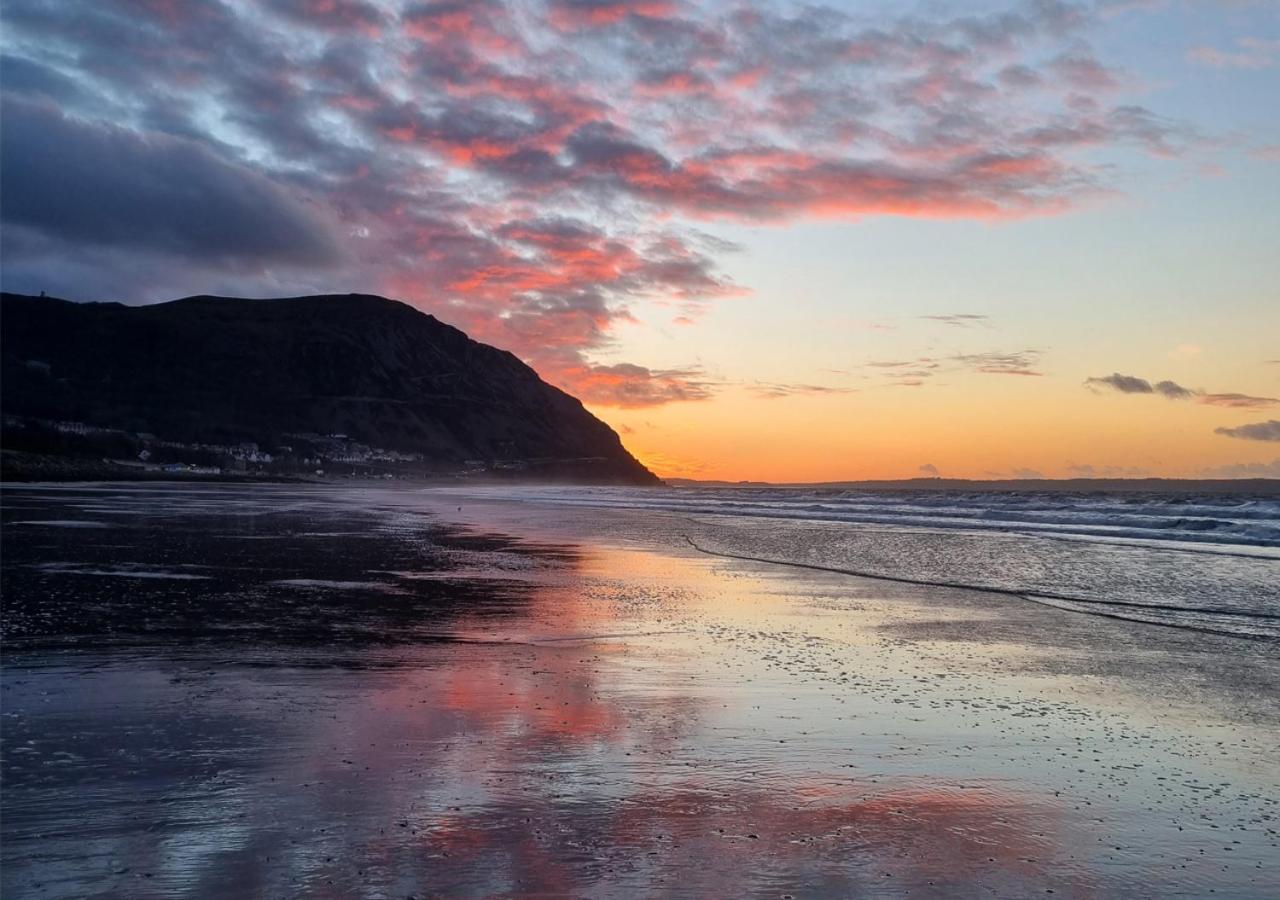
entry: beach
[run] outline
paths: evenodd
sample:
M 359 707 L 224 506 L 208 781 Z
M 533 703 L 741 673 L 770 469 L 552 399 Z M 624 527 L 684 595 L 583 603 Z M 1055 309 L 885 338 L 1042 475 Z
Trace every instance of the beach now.
M 411 487 L 105 484 L 3 487 L 3 814 L 0 818 L 0 879 L 5 897 L 446 897 L 468 896 L 879 897 L 1271 897 L 1280 874 L 1280 660 L 1274 636 L 1276 553 L 1256 529 L 1197 544 L 1179 535 L 1166 547 L 1130 529 L 1101 543 L 963 524 L 950 536 L 936 523 L 731 515 L 722 507 L 677 508 L 648 493 Z M 1216 602 L 1194 606 L 1209 584 Z M 885 568 L 911 555 L 911 571 Z

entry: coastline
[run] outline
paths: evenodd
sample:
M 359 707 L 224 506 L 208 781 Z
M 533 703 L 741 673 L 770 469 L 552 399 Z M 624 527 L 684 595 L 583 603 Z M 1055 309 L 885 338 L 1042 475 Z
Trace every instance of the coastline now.
M 815 482 L 704 481 L 681 478 L 664 478 L 654 485 L 639 484 L 635 487 L 720 488 L 748 491 L 773 488 L 835 492 L 840 491 L 945 493 L 974 492 L 1008 493 L 1015 492 L 1109 494 L 1157 494 L 1280 497 L 1280 478 L 1262 477 L 1238 478 L 1174 478 L 1136 477 L 1128 478 L 978 479 L 924 478 Z M 151 470 L 128 462 L 1 450 L 2 482 L 18 484 L 159 481 L 191 482 L 336 484 L 383 480 L 384 474 L 314 476 L 301 474 L 275 474 L 264 472 L 180 473 Z M 517 470 L 504 477 L 501 472 L 487 471 L 483 476 L 462 472 L 443 472 L 435 476 L 419 472 L 390 474 L 395 481 L 411 486 L 521 486 L 545 484 L 608 486 L 617 482 L 551 477 L 539 480 Z
M 137 896 L 233 896 L 324 891 L 374 896 L 540 894 L 993 896 L 1266 895 L 1276 874 L 1280 660 L 1238 650 L 1255 642 L 1100 619 L 985 592 L 905 584 L 702 555 L 680 542 L 689 520 L 635 511 L 546 508 L 452 490 L 276 485 L 249 492 L 232 485 L 111 486 L 115 519 L 94 494 L 66 484 L 48 492 L 71 509 L 30 528 L 74 551 L 75 522 L 103 524 L 129 553 L 38 572 L 46 588 L 93 585 L 103 599 L 158 583 L 205 591 L 205 606 L 224 596 L 296 597 L 299 607 L 271 628 L 246 627 L 261 616 L 202 631 L 170 631 L 181 615 L 153 606 L 151 631 L 58 650 L 6 648 L 4 891 L 67 897 L 102 889 Z M 143 555 L 197 518 L 207 558 L 159 562 Z M 280 571 L 229 570 L 219 562 L 222 546 Z M 315 635 L 280 629 L 305 609 Z M 126 747 L 127 760 L 106 758 L 94 745 Z M 362 536 L 340 559 L 326 547 Z M 207 581 L 142 581 L 185 572 Z M 131 773 L 146 759 L 155 771 L 143 782 Z M 384 618 L 408 604 L 410 619 Z

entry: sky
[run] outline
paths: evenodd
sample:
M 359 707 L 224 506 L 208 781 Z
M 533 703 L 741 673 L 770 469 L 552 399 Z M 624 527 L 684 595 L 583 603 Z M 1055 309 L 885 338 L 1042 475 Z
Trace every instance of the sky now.
M 661 476 L 792 481 L 919 477 L 1280 477 L 1280 2 L 1264 0 L 1137 0 L 798 4 L 635 0 L 399 3 L 395 0 L 6 0 L 0 16 L 0 279 L 4 290 L 143 304 L 195 294 L 262 296 L 360 292 L 396 297 L 519 356 L 618 430 L 628 448 Z

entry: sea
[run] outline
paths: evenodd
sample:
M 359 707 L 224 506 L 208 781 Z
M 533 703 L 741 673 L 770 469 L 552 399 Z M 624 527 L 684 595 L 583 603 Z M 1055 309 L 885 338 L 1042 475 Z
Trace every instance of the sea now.
M 795 487 L 681 487 L 670 488 L 588 487 L 494 488 L 493 494 L 542 504 L 638 510 L 685 521 L 689 526 L 682 539 L 699 552 L 904 582 L 994 591 L 1082 613 L 1261 640 L 1280 641 L 1280 496 L 1182 493 L 1076 493 L 1040 491 L 898 491 Z

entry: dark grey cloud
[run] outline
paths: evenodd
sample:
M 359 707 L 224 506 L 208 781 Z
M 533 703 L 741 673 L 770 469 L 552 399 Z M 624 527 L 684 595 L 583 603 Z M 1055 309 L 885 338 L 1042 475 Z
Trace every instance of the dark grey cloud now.
M 1025 89 L 1038 86 L 1043 80 L 1039 72 L 1024 64 L 1014 64 L 1005 67 L 996 75 L 1000 82 L 1008 88 Z
M 1107 376 L 1087 378 L 1085 382 L 1086 386 L 1095 387 L 1105 387 L 1123 393 L 1132 393 L 1150 394 L 1154 392 L 1154 388 L 1150 382 L 1137 376 L 1125 375 L 1118 372 Z
M 1084 385 L 1094 390 L 1107 389 L 1128 394 L 1140 394 L 1159 395 L 1172 400 L 1182 400 L 1191 399 L 1200 404 L 1219 407 L 1255 409 L 1264 408 L 1280 403 L 1280 398 L 1257 396 L 1233 392 L 1214 393 L 1188 388 L 1169 380 L 1153 383 L 1136 376 L 1113 373 L 1113 375 L 1087 378 Z
M 1169 399 L 1185 399 L 1195 396 L 1196 392 L 1169 380 L 1160 381 L 1153 384 L 1145 379 L 1136 376 L 1114 373 L 1107 376 L 1087 378 L 1084 384 L 1092 389 L 1103 388 L 1127 394 L 1158 394 Z
M 0 217 L 6 226 L 17 226 L 75 244 L 142 250 L 200 262 L 278 262 L 315 265 L 333 264 L 339 254 L 336 242 L 321 218 L 287 190 L 253 169 L 225 161 L 195 141 L 70 118 L 48 104 L 8 98 L 3 101 L 3 130 L 0 134 L 0 153 L 3 159 Z
M 1220 427 L 1215 429 L 1215 433 L 1221 435 L 1239 439 L 1272 442 L 1280 442 L 1280 420 L 1269 420 L 1261 422 L 1232 427 Z
M 92 95 L 73 79 L 57 69 L 25 57 L 9 54 L 0 54 L 0 86 L 7 92 L 24 95 L 36 99 L 45 99 L 61 105 L 76 105 L 86 102 Z
M 1153 387 L 1156 393 L 1170 399 L 1184 399 L 1194 395 L 1195 392 L 1176 383 L 1168 380 L 1164 380 L 1156 383 Z

